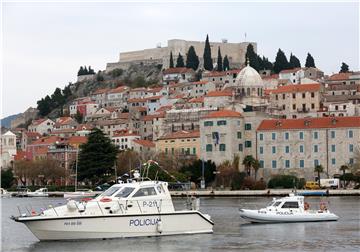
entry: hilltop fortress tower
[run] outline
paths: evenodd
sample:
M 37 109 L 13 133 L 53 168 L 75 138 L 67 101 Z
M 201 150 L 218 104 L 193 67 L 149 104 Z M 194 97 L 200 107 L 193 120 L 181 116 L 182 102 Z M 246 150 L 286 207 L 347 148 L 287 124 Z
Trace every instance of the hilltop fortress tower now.
M 114 69 L 119 68 L 126 69 L 133 64 L 141 64 L 145 65 L 154 64 L 161 64 L 164 69 L 169 68 L 170 51 L 173 55 L 174 62 L 176 65 L 176 60 L 179 53 L 184 57 L 184 62 L 186 59 L 186 54 L 190 46 L 194 46 L 196 53 L 199 57 L 201 68 L 203 64 L 203 54 L 205 45 L 205 41 L 189 41 L 178 39 L 168 40 L 168 47 L 160 47 L 127 52 L 121 52 L 119 56 L 119 61 L 114 63 L 107 63 L 106 72 L 112 71 Z M 245 57 L 247 46 L 251 43 L 254 47 L 255 53 L 257 50 L 257 44 L 254 42 L 228 43 L 224 38 L 221 42 L 210 42 L 212 59 L 214 63 L 217 61 L 218 47 L 220 47 L 222 58 L 227 54 L 231 67 L 239 67 L 245 64 Z

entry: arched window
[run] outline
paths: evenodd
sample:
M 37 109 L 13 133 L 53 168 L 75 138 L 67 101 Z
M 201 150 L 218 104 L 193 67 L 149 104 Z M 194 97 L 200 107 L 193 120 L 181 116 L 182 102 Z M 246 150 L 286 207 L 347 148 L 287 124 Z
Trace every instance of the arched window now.
M 250 88 L 247 88 L 247 96 L 250 96 Z

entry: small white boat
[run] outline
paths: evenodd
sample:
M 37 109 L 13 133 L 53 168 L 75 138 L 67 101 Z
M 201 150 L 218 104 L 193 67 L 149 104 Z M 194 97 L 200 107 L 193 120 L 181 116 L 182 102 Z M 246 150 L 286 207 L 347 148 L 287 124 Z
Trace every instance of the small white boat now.
M 29 197 L 47 197 L 49 196 L 48 191 L 48 189 L 46 188 L 41 188 L 33 192 L 28 192 L 27 195 Z
M 304 196 L 296 196 L 293 194 L 291 194 L 287 197 L 276 199 L 274 198 L 272 202 L 266 207 L 258 210 L 240 209 L 239 211 L 241 217 L 251 222 L 256 223 L 268 223 L 291 222 L 303 222 L 326 221 L 336 221 L 340 218 L 329 211 L 324 203 L 320 203 L 320 210 L 310 210 L 310 205 L 306 202 L 304 202 Z
M 0 188 L 0 196 L 3 198 L 11 197 L 11 193 L 10 193 L 6 190 L 2 188 Z
M 92 197 L 96 195 L 92 190 L 88 189 L 79 189 L 74 192 L 65 192 L 63 197 L 67 199 L 76 199 L 81 198 Z
M 191 209 L 175 211 L 173 204 L 168 188 L 168 183 L 159 181 L 130 181 L 126 183 L 115 184 L 96 198 L 78 202 L 73 200 L 69 200 L 66 205 L 51 208 L 42 211 L 38 214 L 33 211 L 29 214 L 20 213 L 19 217 L 12 217 L 15 221 L 24 223 L 39 240 L 67 240 L 90 239 L 121 238 L 130 237 L 175 235 L 178 234 L 188 234 L 209 233 L 213 233 L 213 223 L 209 215 L 203 214 L 198 210 L 199 206 L 199 199 L 193 199 Z

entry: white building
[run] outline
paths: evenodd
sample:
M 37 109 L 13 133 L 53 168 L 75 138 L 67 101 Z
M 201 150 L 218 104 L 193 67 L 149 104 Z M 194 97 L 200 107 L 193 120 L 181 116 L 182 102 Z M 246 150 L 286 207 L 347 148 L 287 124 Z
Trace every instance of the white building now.
M 193 81 L 195 77 L 195 72 L 193 69 L 184 67 L 176 67 L 174 68 L 169 68 L 163 71 L 163 84 L 165 84 L 167 85 L 171 83 L 172 82 L 178 83 L 189 82 Z
M 11 163 L 14 159 L 14 155 L 15 156 L 17 152 L 16 147 L 16 135 L 10 131 L 7 131 L 5 134 L 1 135 L 1 144 L 0 142 L 1 148 L 1 169 L 5 169 L 9 167 Z
M 138 134 L 133 132 L 118 132 L 120 133 L 115 133 L 111 138 L 113 143 L 119 148 L 119 150 L 133 149 L 133 141 L 136 140 L 140 139 L 142 137 Z
M 29 124 L 28 131 L 32 132 L 36 132 L 42 135 L 51 133 L 52 129 L 53 130 L 55 123 L 55 122 L 49 119 L 45 118 L 41 119 L 35 120 L 34 119 L 30 125 Z
M 129 90 L 130 88 L 126 86 L 119 86 L 119 87 L 109 90 L 107 94 L 107 104 L 108 106 L 121 107 L 127 107 L 127 101 L 129 94 Z
M 280 71 L 279 75 L 279 79 L 284 79 L 291 80 L 289 81 L 293 84 L 299 84 L 301 83 L 301 79 L 305 78 L 305 71 L 301 68 L 295 68 L 293 69 L 288 69 Z
M 266 178 L 278 174 L 293 174 L 313 181 L 316 174 L 314 172 L 314 167 L 321 164 L 324 168 L 324 172 L 323 177 L 331 177 L 342 172 L 338 169 L 343 165 L 350 165 L 354 163 L 355 150 L 359 148 L 360 144 L 360 117 L 324 117 L 320 118 L 291 119 L 269 120 L 263 120 L 257 130 L 257 151 L 256 155 L 262 169 L 260 173 Z

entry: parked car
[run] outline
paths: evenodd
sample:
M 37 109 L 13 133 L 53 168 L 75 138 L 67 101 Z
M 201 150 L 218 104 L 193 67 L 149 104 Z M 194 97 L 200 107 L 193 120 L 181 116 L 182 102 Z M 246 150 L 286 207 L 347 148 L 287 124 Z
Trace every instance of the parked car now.
M 318 182 L 312 181 L 307 181 L 305 185 L 305 189 L 311 190 L 315 190 L 320 189 Z

